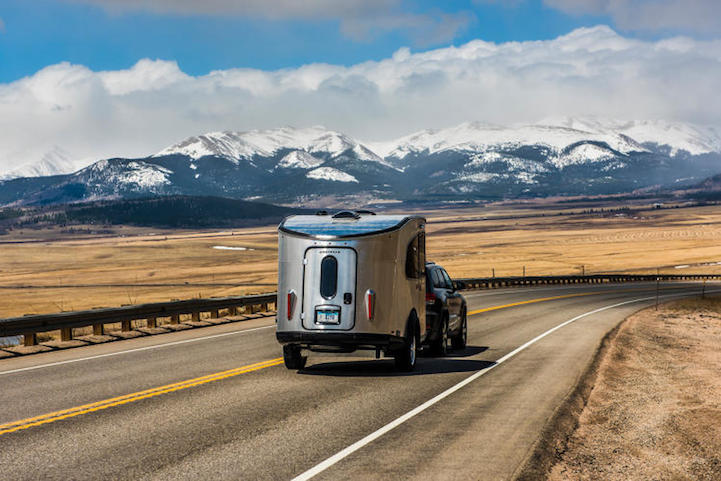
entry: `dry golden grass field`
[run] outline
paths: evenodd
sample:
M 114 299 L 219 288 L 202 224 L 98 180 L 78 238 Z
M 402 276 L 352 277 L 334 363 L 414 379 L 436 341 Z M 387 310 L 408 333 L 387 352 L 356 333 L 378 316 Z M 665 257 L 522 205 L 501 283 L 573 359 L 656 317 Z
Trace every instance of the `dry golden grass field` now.
M 221 232 L 194 232 L 131 228 L 113 228 L 114 234 L 99 236 L 65 236 L 58 231 L 25 230 L 0 237 L 0 318 L 33 313 L 43 313 L 196 297 L 224 296 L 274 291 L 276 279 L 276 226 Z M 490 276 L 494 268 L 496 276 L 521 275 L 526 265 L 526 275 L 581 273 L 584 265 L 586 273 L 617 272 L 692 272 L 721 272 L 721 220 L 721 209 L 715 206 L 657 210 L 649 209 L 620 214 L 587 214 L 580 207 L 498 206 L 424 212 L 428 219 L 428 258 L 442 264 L 455 277 Z

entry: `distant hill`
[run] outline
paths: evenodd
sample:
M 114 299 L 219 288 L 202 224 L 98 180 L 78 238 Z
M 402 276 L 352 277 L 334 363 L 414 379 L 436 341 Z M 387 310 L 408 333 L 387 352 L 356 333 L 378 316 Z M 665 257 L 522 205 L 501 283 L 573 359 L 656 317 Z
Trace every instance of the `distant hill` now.
M 235 227 L 266 224 L 278 222 L 287 215 L 308 212 L 302 209 L 289 208 L 263 203 L 208 196 L 170 196 L 162 197 L 119 200 L 110 200 L 82 203 L 23 208 L 0 209 L 0 227 L 44 225 L 58 225 L 63 226 L 84 224 L 101 225 L 125 225 L 178 228 Z

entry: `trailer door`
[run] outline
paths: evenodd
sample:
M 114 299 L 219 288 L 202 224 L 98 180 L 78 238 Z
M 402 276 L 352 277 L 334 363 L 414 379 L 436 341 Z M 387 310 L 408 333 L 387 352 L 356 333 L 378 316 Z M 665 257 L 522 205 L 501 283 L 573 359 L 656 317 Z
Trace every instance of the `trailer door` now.
M 331 247 L 311 248 L 306 251 L 304 259 L 304 275 L 302 311 L 302 321 L 304 329 L 315 330 L 349 330 L 353 328 L 355 319 L 357 258 L 355 250 L 349 248 Z

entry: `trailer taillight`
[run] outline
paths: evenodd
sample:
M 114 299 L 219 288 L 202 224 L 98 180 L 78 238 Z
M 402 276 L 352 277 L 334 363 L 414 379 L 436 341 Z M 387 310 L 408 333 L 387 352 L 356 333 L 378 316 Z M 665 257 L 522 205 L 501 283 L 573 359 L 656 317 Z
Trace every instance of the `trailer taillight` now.
M 293 290 L 289 290 L 287 296 L 287 320 L 291 320 L 293 316 L 293 313 L 296 296 L 295 292 Z
M 373 320 L 375 312 L 375 292 L 370 289 L 366 291 L 365 297 L 367 316 L 368 320 Z

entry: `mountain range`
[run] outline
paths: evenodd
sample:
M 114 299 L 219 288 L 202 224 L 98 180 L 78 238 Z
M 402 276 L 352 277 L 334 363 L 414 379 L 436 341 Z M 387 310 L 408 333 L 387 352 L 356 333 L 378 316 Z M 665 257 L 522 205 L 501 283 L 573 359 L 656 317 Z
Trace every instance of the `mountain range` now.
M 361 195 L 371 199 L 446 201 L 561 195 L 591 195 L 629 192 L 654 186 L 679 187 L 692 185 L 721 172 L 721 137 L 716 130 L 687 124 L 656 121 L 628 121 L 566 118 L 550 119 L 534 125 L 504 126 L 472 122 L 441 130 L 426 130 L 387 142 L 361 142 L 342 133 L 319 127 L 208 133 L 190 137 L 155 154 L 136 159 L 116 158 L 101 160 L 69 174 L 67 156 L 60 156 L 59 169 L 53 170 L 52 157 L 40 169 L 27 168 L 0 182 L 0 205 L 27 205 L 92 200 L 174 195 L 209 195 L 296 205 Z

